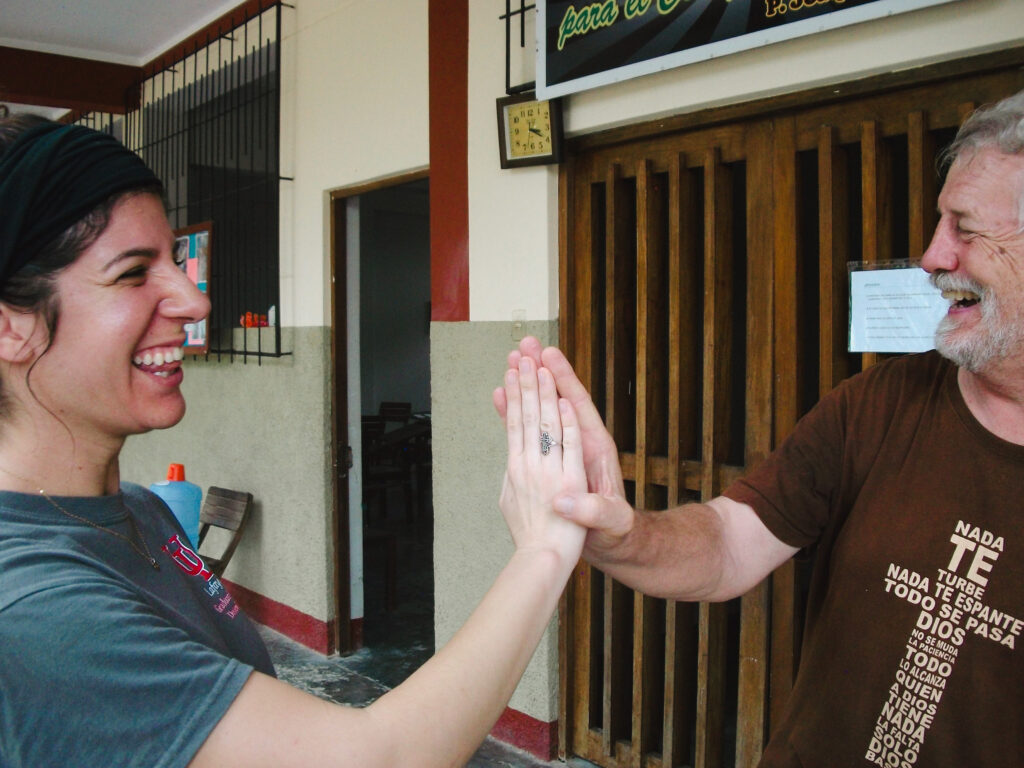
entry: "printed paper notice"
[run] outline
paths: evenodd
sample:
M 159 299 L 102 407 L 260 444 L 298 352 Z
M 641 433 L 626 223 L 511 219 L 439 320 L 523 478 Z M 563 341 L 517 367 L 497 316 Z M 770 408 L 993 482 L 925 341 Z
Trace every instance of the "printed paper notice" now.
M 855 269 L 850 272 L 850 318 L 849 351 L 897 353 L 926 351 L 934 348 L 934 335 L 937 325 L 948 310 L 949 303 L 929 281 L 927 273 L 919 267 L 903 268 Z

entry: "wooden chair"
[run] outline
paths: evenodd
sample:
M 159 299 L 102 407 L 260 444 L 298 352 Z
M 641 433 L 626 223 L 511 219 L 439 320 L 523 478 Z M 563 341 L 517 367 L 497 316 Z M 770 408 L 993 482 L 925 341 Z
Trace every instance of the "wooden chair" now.
M 208 490 L 201 509 L 199 540 L 197 549 L 201 549 L 203 543 L 211 527 L 223 529 L 231 534 L 227 544 L 219 556 L 210 556 L 201 552 L 201 557 L 208 568 L 218 577 L 222 575 L 237 546 L 253 505 L 252 493 L 231 490 L 212 486 Z

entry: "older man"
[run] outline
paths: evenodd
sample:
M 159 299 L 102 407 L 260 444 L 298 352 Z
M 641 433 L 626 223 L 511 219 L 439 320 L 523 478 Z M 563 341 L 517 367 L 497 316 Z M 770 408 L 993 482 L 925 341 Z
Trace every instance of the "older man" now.
M 890 360 L 844 382 L 801 420 L 791 437 L 768 459 L 715 500 L 660 512 L 637 512 L 626 502 L 614 443 L 563 354 L 527 338 L 510 357 L 532 356 L 553 371 L 559 390 L 580 412 L 590 494 L 558 497 L 555 510 L 590 529 L 584 557 L 611 576 L 645 593 L 680 600 L 724 600 L 746 592 L 802 547 L 816 547 L 799 672 L 786 714 L 775 727 L 761 766 L 1003 766 L 1024 764 L 1024 585 L 1024 233 L 1024 91 L 968 118 L 947 155 L 952 164 L 939 200 L 940 221 L 922 263 L 951 305 L 936 334 L 937 351 Z

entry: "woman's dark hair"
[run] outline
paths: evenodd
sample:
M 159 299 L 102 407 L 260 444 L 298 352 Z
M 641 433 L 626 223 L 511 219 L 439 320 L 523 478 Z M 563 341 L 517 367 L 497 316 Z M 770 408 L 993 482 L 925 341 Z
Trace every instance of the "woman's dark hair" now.
M 0 301 L 27 312 L 39 312 L 45 322 L 51 337 L 56 327 L 59 311 L 59 303 L 53 292 L 57 275 L 95 242 L 108 225 L 113 208 L 123 198 L 141 193 L 161 195 L 162 191 L 158 184 L 115 194 L 104 201 L 41 248 L 28 264 L 11 277 L 0 288 Z M 52 122 L 40 116 L 29 114 L 20 114 L 0 119 L 0 156 L 23 133 L 31 129 Z

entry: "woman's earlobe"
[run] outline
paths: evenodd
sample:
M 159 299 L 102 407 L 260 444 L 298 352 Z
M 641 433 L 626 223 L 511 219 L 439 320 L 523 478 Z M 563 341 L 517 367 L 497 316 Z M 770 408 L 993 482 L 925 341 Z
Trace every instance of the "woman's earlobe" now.
M 3 302 L 0 302 L 0 361 L 11 363 L 22 363 L 32 360 L 39 353 L 39 342 L 46 335 L 39 332 L 45 325 L 38 313 L 22 311 Z

